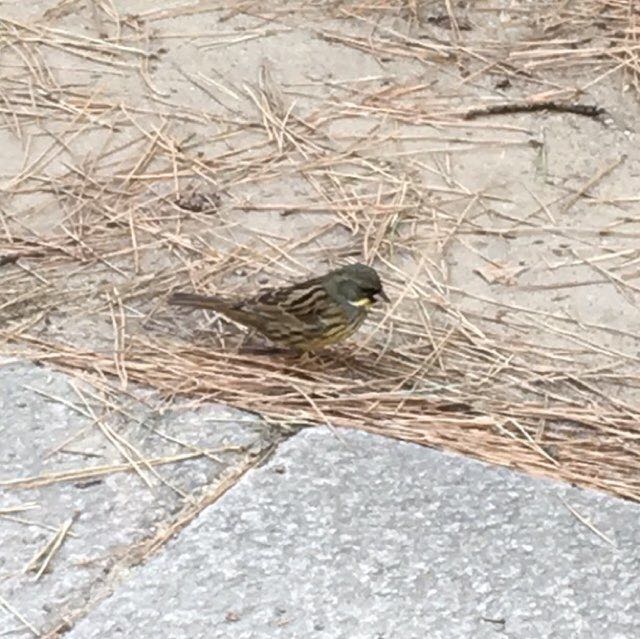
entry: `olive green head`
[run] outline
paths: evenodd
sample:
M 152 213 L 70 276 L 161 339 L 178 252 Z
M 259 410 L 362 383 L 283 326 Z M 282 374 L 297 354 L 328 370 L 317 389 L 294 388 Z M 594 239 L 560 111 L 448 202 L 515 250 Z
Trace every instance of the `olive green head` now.
M 363 264 L 355 264 L 342 267 L 325 275 L 325 285 L 330 294 L 342 305 L 354 308 L 370 306 L 377 301 L 378 295 L 388 303 L 389 299 L 383 289 L 379 275 L 373 268 Z

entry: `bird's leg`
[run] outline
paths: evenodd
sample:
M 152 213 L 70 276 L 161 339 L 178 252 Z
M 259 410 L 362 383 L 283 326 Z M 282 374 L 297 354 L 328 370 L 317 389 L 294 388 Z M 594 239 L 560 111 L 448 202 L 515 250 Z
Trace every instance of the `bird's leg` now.
M 293 356 L 296 360 L 297 363 L 304 366 L 311 362 L 314 356 L 310 351 L 305 351 L 301 353 L 298 350 Z
M 238 351 L 239 354 L 246 355 L 281 355 L 286 354 L 290 351 L 276 346 L 247 346 L 245 347 L 241 346 Z
M 282 353 L 285 358 L 292 363 L 292 365 L 305 367 L 312 363 L 321 363 L 322 360 L 318 353 L 312 351 L 290 348 Z
M 237 348 L 237 352 L 240 353 L 244 352 L 246 347 L 246 343 L 250 341 L 254 337 L 256 333 L 255 329 L 250 329 L 249 331 L 244 333 L 241 341 Z
M 246 355 L 258 355 L 277 356 L 293 362 L 298 365 L 299 364 L 304 365 L 313 360 L 314 354 L 307 351 L 301 351 L 297 349 L 274 346 L 266 346 L 264 347 L 244 347 L 238 351 L 239 354 Z

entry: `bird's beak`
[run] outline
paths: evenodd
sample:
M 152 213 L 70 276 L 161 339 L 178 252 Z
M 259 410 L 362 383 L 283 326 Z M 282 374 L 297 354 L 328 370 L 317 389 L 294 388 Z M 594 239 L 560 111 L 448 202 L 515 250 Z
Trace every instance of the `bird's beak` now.
M 390 303 L 390 300 L 386 294 L 383 289 L 380 289 L 379 294 L 380 296 L 385 302 Z

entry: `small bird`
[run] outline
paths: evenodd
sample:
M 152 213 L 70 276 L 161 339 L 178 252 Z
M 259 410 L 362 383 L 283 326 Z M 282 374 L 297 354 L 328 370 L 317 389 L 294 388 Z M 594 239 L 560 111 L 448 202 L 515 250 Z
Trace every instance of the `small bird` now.
M 210 296 L 176 292 L 169 299 L 170 304 L 216 310 L 231 319 L 264 335 L 273 343 L 303 352 L 313 351 L 342 340 L 353 334 L 363 322 L 369 309 L 376 301 L 378 296 L 389 303 L 378 274 L 373 268 L 363 264 L 353 264 L 344 266 L 319 277 L 286 287 L 266 290 L 253 297 L 236 301 Z

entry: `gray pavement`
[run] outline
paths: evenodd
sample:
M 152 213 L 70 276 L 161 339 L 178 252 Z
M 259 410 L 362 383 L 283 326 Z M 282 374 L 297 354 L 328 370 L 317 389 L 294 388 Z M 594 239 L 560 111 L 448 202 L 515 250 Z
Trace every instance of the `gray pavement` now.
M 608 496 L 526 476 L 460 457 L 357 432 L 341 432 L 342 442 L 326 429 L 306 430 L 284 443 L 266 465 L 253 471 L 118 588 L 114 595 L 99 605 L 68 634 L 68 639 L 189 638 L 439 639 L 509 637 L 516 639 L 563 638 L 635 639 L 640 627 L 640 507 Z M 608 543 L 578 518 L 588 518 Z
M 219 405 L 189 408 L 183 404 L 161 411 L 161 398 L 148 391 L 132 388 L 119 399 L 109 398 L 115 408 L 110 408 L 95 399 L 96 389 L 61 373 L 27 363 L 7 363 L 0 360 L 0 637 L 25 638 L 34 635 L 18 617 L 18 613 L 40 634 L 80 616 L 106 590 L 129 568 L 131 551 L 182 517 L 182 512 L 208 492 L 225 473 L 271 445 L 271 432 L 258 417 Z M 54 539 L 57 530 L 72 521 L 68 534 L 41 576 L 38 561 L 34 570 L 26 570 L 33 559 Z M 125 461 L 121 451 L 127 447 L 131 459 L 181 460 L 150 467 L 140 462 L 140 474 L 113 470 Z M 109 472 L 92 476 L 90 470 L 105 467 Z M 63 472 L 80 471 L 65 479 Z M 31 483 L 15 484 L 31 477 Z M 194 455 L 187 459 L 175 456 Z

